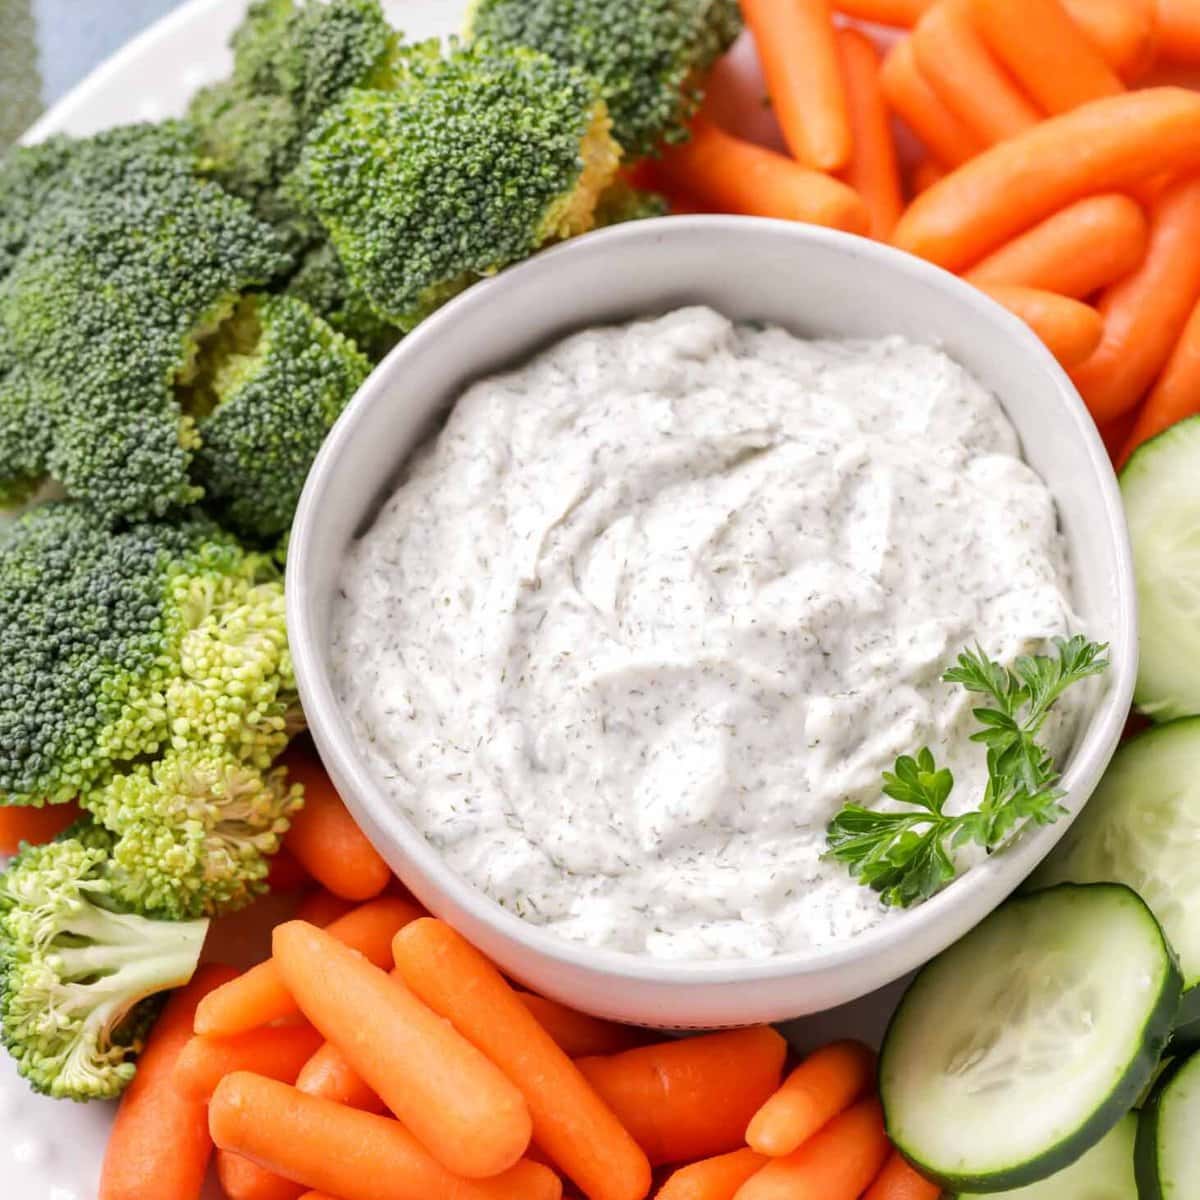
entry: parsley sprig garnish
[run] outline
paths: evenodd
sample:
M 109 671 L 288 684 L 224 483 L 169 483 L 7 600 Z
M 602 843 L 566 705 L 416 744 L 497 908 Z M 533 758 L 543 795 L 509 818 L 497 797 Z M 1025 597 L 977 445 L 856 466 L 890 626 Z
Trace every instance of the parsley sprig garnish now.
M 991 700 L 972 712 L 981 727 L 971 739 L 987 747 L 988 782 L 978 808 L 953 817 L 943 810 L 955 784 L 951 771 L 937 766 L 932 752 L 925 747 L 914 756 L 901 756 L 883 778 L 883 793 L 905 807 L 895 811 L 878 811 L 854 804 L 845 805 L 827 826 L 828 857 L 847 863 L 851 876 L 880 893 L 885 905 L 906 907 L 935 895 L 958 874 L 952 851 L 973 842 L 994 853 L 1029 825 L 1049 825 L 1063 815 L 1058 767 L 1037 738 L 1054 704 L 1071 685 L 1102 672 L 1109 666 L 1104 647 L 1079 636 L 1055 640 L 1056 655 L 1022 656 L 1009 669 L 989 659 L 980 647 L 964 652 L 942 679 Z

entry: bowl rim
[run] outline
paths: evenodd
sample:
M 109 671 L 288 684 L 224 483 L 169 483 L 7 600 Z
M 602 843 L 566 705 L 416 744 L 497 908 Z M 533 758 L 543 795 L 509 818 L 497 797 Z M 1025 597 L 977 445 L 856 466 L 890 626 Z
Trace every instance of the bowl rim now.
M 1132 700 L 1137 668 L 1137 610 L 1131 547 L 1116 478 L 1099 433 L 1070 378 L 1028 326 L 982 292 L 942 268 L 881 243 L 817 226 L 762 218 L 696 215 L 644 220 L 597 231 L 548 250 L 466 290 L 420 324 L 385 357 L 351 401 L 323 445 L 306 482 L 293 525 L 287 564 L 287 621 L 301 698 L 316 745 L 336 778 L 349 782 L 344 800 L 358 819 L 388 835 L 398 851 L 453 905 L 503 939 L 564 967 L 639 983 L 665 985 L 742 984 L 821 975 L 897 949 L 897 943 L 938 941 L 937 927 L 969 907 L 984 916 L 1018 886 L 1061 837 L 1091 795 L 1118 744 Z M 1092 472 L 1089 501 L 1115 545 L 1118 628 L 1112 630 L 1107 686 L 1080 738 L 1062 781 L 1069 815 L 1052 825 L 1032 830 L 1004 851 L 971 868 L 938 895 L 837 945 L 765 958 L 674 960 L 577 942 L 515 916 L 450 867 L 414 825 L 379 789 L 340 710 L 325 663 L 324 633 L 310 625 L 309 562 L 327 488 L 367 411 L 388 399 L 410 356 L 454 335 L 455 327 L 497 307 L 515 286 L 569 270 L 608 247 L 703 234 L 717 272 L 725 261 L 714 240 L 747 231 L 779 239 L 782 251 L 820 245 L 903 276 L 912 284 L 939 287 L 999 330 L 1017 352 L 1046 374 L 1085 445 Z M 920 963 L 910 961 L 877 981 L 880 987 Z

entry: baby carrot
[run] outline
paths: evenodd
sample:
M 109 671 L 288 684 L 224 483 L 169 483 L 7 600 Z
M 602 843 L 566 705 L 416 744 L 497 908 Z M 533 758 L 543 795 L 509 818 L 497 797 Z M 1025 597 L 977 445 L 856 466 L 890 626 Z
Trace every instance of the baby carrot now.
M 325 928 L 354 909 L 355 904 L 322 888 L 317 888 L 302 899 L 295 912 L 294 919 L 305 921 L 320 928 Z
M 1059 211 L 999 248 L 963 276 L 973 284 L 1008 284 L 1042 289 L 1081 300 L 1133 272 L 1144 259 L 1148 241 L 1148 225 L 1143 208 L 1127 196 L 1114 193 L 1085 198 Z
M 1100 345 L 1105 333 L 1104 320 L 1096 309 L 1079 301 L 1041 290 L 1010 285 L 984 284 L 979 288 L 1030 326 L 1063 367 L 1070 369 L 1083 365 Z
M 732 1200 L 739 1187 L 767 1163 L 767 1158 L 749 1149 L 744 1148 L 723 1155 L 702 1160 L 674 1171 L 658 1193 L 656 1200 Z
M 865 1194 L 863 1200 L 938 1200 L 942 1193 L 940 1186 L 931 1183 L 922 1177 L 897 1151 L 893 1151 L 880 1174 Z
M 243 1156 L 296 1183 L 348 1200 L 486 1200 L 487 1194 L 472 1182 L 454 1175 L 434 1159 L 398 1121 L 309 1096 L 288 1085 L 240 1071 L 222 1080 L 209 1105 L 209 1126 L 216 1146 Z
M 349 1064 L 438 1161 L 458 1174 L 472 1179 L 499 1174 L 517 1162 L 531 1142 L 531 1117 L 521 1093 L 476 1047 L 414 996 L 406 986 L 324 932 L 301 922 L 289 922 L 274 929 L 273 950 L 284 980 L 305 1016 L 344 1054 Z
M 884 60 L 881 70 L 881 88 L 892 110 L 905 122 L 934 158 L 941 163 L 954 167 L 966 162 L 984 149 L 985 144 L 965 122 L 947 108 L 917 65 L 911 38 L 906 37 L 895 44 Z
M 843 1041 L 819 1049 L 793 1070 L 781 1087 L 756 1111 L 745 1134 L 748 1145 L 761 1154 L 774 1157 L 790 1154 L 834 1117 L 866 1092 L 874 1077 L 875 1054 L 859 1042 Z
M 877 1098 L 869 1098 L 840 1114 L 791 1155 L 772 1160 L 738 1190 L 734 1200 L 857 1200 L 876 1177 L 890 1152 L 890 1146 L 884 1129 L 882 1110 Z
M 1127 83 L 1140 79 L 1152 65 L 1157 52 L 1158 34 L 1154 12 L 1154 0 L 1061 0 L 1063 7 L 1096 48 L 1112 69 Z
M 1041 120 L 1041 113 L 992 57 L 973 24 L 967 0 L 941 0 L 922 17 L 912 35 L 912 43 L 917 65 L 943 103 L 964 122 L 987 146 L 1032 129 Z
M 524 1094 L 533 1118 L 534 1137 L 538 1145 L 590 1200 L 642 1200 L 650 1189 L 651 1175 L 646 1156 L 576 1067 L 539 1024 L 494 967 L 450 927 L 435 919 L 423 919 L 400 931 L 393 944 L 397 967 L 413 991 L 496 1063 Z
M 910 180 L 910 189 L 913 196 L 918 195 L 927 190 L 946 176 L 947 170 L 931 158 L 927 158 L 920 161 L 912 170 Z
M 368 1112 L 384 1112 L 384 1103 L 366 1084 L 335 1045 L 326 1041 L 312 1056 L 299 1072 L 295 1085 L 303 1092 Z
M 175 1086 L 174 1073 L 178 1058 L 191 1039 L 195 1009 L 204 996 L 238 974 L 233 968 L 212 964 L 199 967 L 191 983 L 171 996 L 150 1035 L 133 1081 L 122 1098 L 108 1141 L 101 1173 L 98 1200 L 157 1200 L 167 1194 L 174 1200 L 199 1200 L 212 1149 L 203 1100 L 184 1093 Z
M 847 100 L 839 62 L 829 0 L 742 0 L 741 8 L 756 45 L 773 107 L 791 152 L 798 161 L 817 170 L 836 171 L 847 165 L 853 145 Z
M 1200 63 L 1200 7 L 1192 0 L 1156 0 L 1158 47 L 1161 56 L 1168 61 L 1190 65 Z
M 1126 184 L 1166 170 L 1187 170 L 1200 166 L 1200 95 L 1182 88 L 1167 87 L 1131 92 L 1093 102 L 1048 120 L 1020 136 L 991 148 L 952 173 L 911 204 L 893 234 L 893 244 L 954 271 L 969 267 L 1010 238 L 1081 197 L 1122 188 Z
M 1200 241 L 1200 177 L 1176 184 L 1164 192 L 1152 210 L 1149 248 L 1140 269 L 1108 289 L 1098 304 L 1105 323 L 1103 340 L 1096 353 L 1073 373 L 1073 379 L 1097 422 L 1107 422 L 1136 406 L 1164 368 L 1200 295 L 1200 258 L 1194 252 Z
M 52 840 L 80 818 L 82 812 L 74 802 L 39 807 L 0 805 L 0 854 L 16 854 L 22 843 L 40 845 Z
M 390 868 L 353 819 L 334 787 L 323 765 L 312 750 L 301 746 L 290 750 L 285 758 L 291 780 L 304 784 L 305 802 L 303 807 L 294 817 L 283 844 L 313 878 L 334 894 L 350 900 L 364 901 L 379 895 L 392 879 Z
M 1100 424 L 1098 429 L 1108 455 L 1115 466 L 1121 461 L 1122 453 L 1129 443 L 1140 414 L 1139 406 L 1112 421 Z
M 296 1200 L 304 1190 L 302 1185 L 282 1177 L 240 1155 L 219 1149 L 216 1156 L 217 1176 L 224 1194 L 230 1200 Z
M 863 201 L 851 187 L 820 172 L 802 166 L 786 156 L 729 135 L 705 119 L 694 121 L 690 140 L 664 149 L 655 169 L 671 191 L 678 190 L 719 211 L 813 223 L 856 233 L 865 233 L 869 224 Z
M 880 24 L 908 28 L 914 25 L 936 0 L 834 0 L 834 9 L 845 15 Z
M 235 980 L 206 997 L 197 1009 L 195 1032 L 203 1036 L 233 1036 L 296 1014 L 298 1010 L 273 959 L 268 959 L 245 972 Z M 329 926 L 329 934 L 363 955 L 371 962 L 384 966 L 390 959 L 390 940 L 398 929 L 422 914 L 415 905 L 399 898 L 385 896 L 358 907 Z
M 1049 114 L 1064 112 L 1095 99 L 1124 92 L 1124 84 L 1057 0 L 973 0 L 972 17 L 988 48 L 1013 75 L 1037 104 Z
M 270 1078 L 293 1082 L 301 1069 L 321 1045 L 322 1038 L 307 1024 L 266 1027 L 226 1038 L 193 1037 L 180 1054 L 175 1069 L 176 1084 L 183 1091 L 207 1101 L 223 1077 L 238 1070 L 250 1071 Z
M 576 1065 L 644 1150 L 652 1165 L 682 1162 L 728 1152 L 744 1144 L 747 1122 L 778 1086 L 787 1050 L 786 1041 L 773 1029 L 763 1026 L 664 1042 L 631 1050 L 616 1056 L 581 1059 Z
M 846 29 L 838 32 L 838 48 L 846 89 L 853 140 L 853 152 L 841 177 L 859 193 L 868 209 L 870 236 L 880 240 L 887 240 L 905 205 L 890 118 L 880 85 L 880 60 L 873 42 L 859 31 Z
M 567 1055 L 573 1059 L 593 1055 L 618 1053 L 641 1044 L 644 1039 L 636 1029 L 583 1014 L 555 1001 L 529 993 L 517 992 L 519 999 Z
M 563 1186 L 560 1178 L 549 1166 L 527 1159 L 523 1159 L 500 1175 L 474 1181 L 477 1187 L 491 1200 L 562 1200 Z
M 1117 465 L 1122 467 L 1138 446 L 1178 422 L 1200 413 L 1200 303 L 1196 304 L 1162 374 L 1139 412 L 1136 422 L 1118 458 Z

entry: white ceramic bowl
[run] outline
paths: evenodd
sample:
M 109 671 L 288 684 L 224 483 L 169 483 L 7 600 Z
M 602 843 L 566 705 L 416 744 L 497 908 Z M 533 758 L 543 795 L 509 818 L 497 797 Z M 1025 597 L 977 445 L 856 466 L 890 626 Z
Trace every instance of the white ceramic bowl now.
M 288 564 L 288 616 L 303 702 L 321 755 L 352 811 L 396 872 L 430 910 L 451 922 L 510 974 L 533 989 L 597 1015 L 648 1025 L 704 1027 L 784 1019 L 823 1010 L 871 992 L 923 963 L 977 923 L 1023 879 L 1066 829 L 1068 820 L 1034 833 L 972 871 L 932 901 L 838 948 L 759 961 L 669 962 L 571 943 L 502 909 L 451 870 L 378 786 L 357 747 L 331 687 L 328 641 L 331 608 L 346 547 L 370 522 L 408 454 L 470 381 L 516 362 L 571 331 L 703 302 L 736 319 L 763 319 L 804 335 L 870 337 L 895 334 L 938 344 L 994 390 L 1021 436 L 1027 458 L 1055 492 L 1071 556 L 1076 604 L 1092 635 L 1113 643 L 1108 686 L 1065 771 L 1066 805 L 1073 816 L 1086 803 L 1117 743 L 1129 705 L 1136 669 L 1136 619 L 1129 547 L 1115 479 L 1096 431 L 1068 378 L 1028 328 L 976 290 L 924 262 L 869 241 L 796 224 L 740 218 L 693 217 L 630 224 L 571 242 L 467 291 L 407 337 L 372 375 L 327 440 L 308 481 L 295 522 Z

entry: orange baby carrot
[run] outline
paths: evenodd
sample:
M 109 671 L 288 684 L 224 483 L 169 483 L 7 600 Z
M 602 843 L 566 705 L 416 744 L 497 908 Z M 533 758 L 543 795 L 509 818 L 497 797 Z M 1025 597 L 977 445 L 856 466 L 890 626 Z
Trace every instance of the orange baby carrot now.
M 920 161 L 911 171 L 910 184 L 911 195 L 916 196 L 927 190 L 946 176 L 947 170 L 931 158 L 927 158 Z
M 936 0 L 834 0 L 835 11 L 863 20 L 885 25 L 908 28 L 912 27 Z
M 323 1042 L 320 1035 L 307 1024 L 266 1027 L 226 1038 L 193 1037 L 179 1056 L 175 1070 L 176 1085 L 183 1091 L 207 1101 L 223 1077 L 241 1069 L 290 1083 Z
M 268 959 L 247 971 L 235 980 L 206 997 L 197 1010 L 195 1032 L 203 1036 L 231 1036 L 295 1015 L 298 1010 L 273 959 Z M 385 896 L 362 905 L 330 925 L 327 931 L 335 938 L 354 949 L 377 965 L 385 965 L 390 960 L 390 940 L 398 929 L 422 914 L 414 904 L 396 897 Z
M 1064 9 L 1093 44 L 1112 69 L 1128 83 L 1137 81 L 1149 70 L 1157 55 L 1158 37 L 1157 24 L 1153 10 L 1154 0 L 1061 0 Z
M 51 841 L 81 817 L 81 811 L 74 802 L 39 807 L 23 806 L 0 806 L 0 854 L 16 854 L 22 843 L 38 845 Z
M 771 1027 L 763 1026 L 658 1043 L 611 1056 L 582 1059 L 576 1065 L 646 1153 L 652 1165 L 683 1162 L 729 1152 L 744 1144 L 747 1122 L 779 1085 L 788 1044 Z
M 957 166 L 969 160 L 985 148 L 985 143 L 974 131 L 944 104 L 917 65 L 911 38 L 905 38 L 895 44 L 885 58 L 881 70 L 881 88 L 892 110 L 903 120 L 936 160 L 950 166 Z
M 477 1187 L 491 1200 L 562 1200 L 563 1186 L 560 1178 L 549 1166 L 527 1159 L 523 1159 L 501 1175 L 474 1181 Z
M 338 794 L 323 765 L 311 749 L 301 745 L 290 749 L 284 759 L 291 780 L 303 784 L 305 792 L 304 807 L 294 816 L 283 845 L 313 878 L 334 894 L 350 900 L 364 901 L 379 895 L 392 879 L 390 868 L 356 823 Z
M 1064 112 L 1101 97 L 1123 93 L 1125 85 L 1057 0 L 973 0 L 972 17 L 986 45 L 1046 113 Z
M 300 1071 L 295 1085 L 305 1093 L 368 1112 L 384 1112 L 386 1106 L 362 1079 L 335 1045 L 326 1041 L 312 1056 Z
M 223 1191 L 228 1200 L 296 1200 L 304 1190 L 302 1185 L 286 1179 L 240 1155 L 218 1149 L 216 1157 L 217 1176 Z
M 938 1200 L 942 1193 L 940 1186 L 931 1183 L 919 1174 L 897 1151 L 893 1151 L 881 1172 L 864 1196 L 863 1200 Z
M 1122 466 L 1139 446 L 1177 422 L 1200 413 L 1200 302 L 1194 308 L 1166 366 L 1139 413 L 1136 422 L 1117 460 L 1118 467 Z
M 1200 258 L 1194 251 L 1200 240 L 1200 177 L 1178 183 L 1164 192 L 1152 211 L 1149 247 L 1140 269 L 1108 289 L 1098 304 L 1105 323 L 1103 341 L 1095 354 L 1071 375 L 1096 421 L 1107 422 L 1132 408 L 1141 400 L 1167 362 L 1200 295 Z
M 325 928 L 354 909 L 355 904 L 322 888 L 317 888 L 302 899 L 295 912 L 294 919 L 303 920 L 320 928 Z
M 769 149 L 732 137 L 705 119 L 694 121 L 691 139 L 682 144 L 664 148 L 655 171 L 672 191 L 680 191 L 719 211 L 806 222 L 864 234 L 868 226 L 867 210 L 858 194 L 849 186 L 822 173 L 803 166 Z
M 1063 367 L 1071 369 L 1084 364 L 1100 345 L 1105 333 L 1104 320 L 1096 309 L 1079 301 L 1041 290 L 1011 285 L 985 284 L 979 288 L 1030 326 Z
M 847 165 L 853 145 L 847 100 L 839 62 L 829 0 L 742 0 L 741 8 L 756 45 L 775 112 L 791 152 L 798 161 L 817 170 L 836 171 Z
M 972 23 L 968 0 L 941 0 L 922 17 L 912 35 L 913 49 L 918 67 L 942 102 L 966 124 L 987 146 L 1014 136 L 1035 127 L 1043 115 L 992 57 Z
M 209 1126 L 216 1146 L 245 1157 L 279 1175 L 310 1188 L 348 1200 L 484 1200 L 487 1194 L 473 1182 L 456 1176 L 436 1161 L 398 1121 L 305 1095 L 293 1087 L 241 1071 L 225 1078 L 216 1090 L 209 1107 Z
M 734 1200 L 857 1200 L 878 1174 L 891 1149 L 883 1125 L 882 1109 L 877 1099 L 869 1098 L 840 1114 L 791 1155 L 772 1160 L 738 1190 Z
M 870 234 L 878 240 L 887 240 L 905 205 L 890 118 L 880 85 L 880 60 L 873 42 L 861 32 L 847 29 L 838 32 L 838 49 L 845 83 L 853 140 L 853 152 L 841 177 L 860 194 L 868 210 Z
M 301 922 L 288 922 L 273 930 L 273 949 L 281 974 L 302 1012 L 343 1054 L 349 1064 L 436 1159 L 459 1175 L 475 1179 L 498 1174 L 516 1163 L 529 1145 L 532 1127 L 528 1108 L 519 1090 L 472 1044 L 413 995 L 407 987 L 328 934 Z
M 517 992 L 519 999 L 567 1055 L 572 1058 L 618 1053 L 642 1044 L 645 1037 L 636 1029 L 583 1014 L 555 1001 L 529 993 Z
M 1166 170 L 1185 170 L 1200 167 L 1200 95 L 1181 88 L 1166 87 L 1133 92 L 1093 102 L 1049 120 L 1020 136 L 991 148 L 941 181 L 909 206 L 892 237 L 893 244 L 954 271 L 967 268 L 1010 238 L 1081 197 L 1120 189 L 1126 184 Z
M 138 1064 L 137 1074 L 122 1098 L 108 1141 L 101 1173 L 99 1200 L 158 1200 L 166 1194 L 177 1200 L 199 1200 L 212 1150 L 203 1100 L 183 1093 L 174 1084 L 176 1062 L 191 1038 L 194 1013 L 202 997 L 238 974 L 233 968 L 212 964 L 199 967 L 191 983 L 171 996 L 150 1035 Z
M 1168 61 L 1190 65 L 1200 63 L 1200 7 L 1192 0 L 1156 0 L 1156 6 L 1159 53 Z
M 875 1054 L 859 1042 L 844 1041 L 831 1044 L 816 1051 L 794 1070 L 783 1084 L 755 1113 L 748 1126 L 746 1140 L 751 1147 L 761 1154 L 774 1157 L 790 1154 L 834 1117 L 866 1092 L 874 1078 Z
M 590 1200 L 642 1200 L 650 1188 L 651 1176 L 646 1156 L 576 1067 L 540 1025 L 493 966 L 450 927 L 434 919 L 422 919 L 400 931 L 393 944 L 397 967 L 412 990 L 495 1062 L 525 1095 L 533 1120 L 535 1142 Z
M 978 284 L 1009 284 L 1042 289 L 1081 300 L 1133 272 L 1144 259 L 1148 242 L 1148 224 L 1143 208 L 1127 196 L 1115 193 L 1085 198 L 1061 210 L 993 252 L 965 274 L 966 280 Z
M 656 1200 L 732 1200 L 739 1187 L 766 1164 L 768 1159 L 752 1150 L 744 1148 L 720 1156 L 704 1159 L 674 1171 L 658 1193 Z

